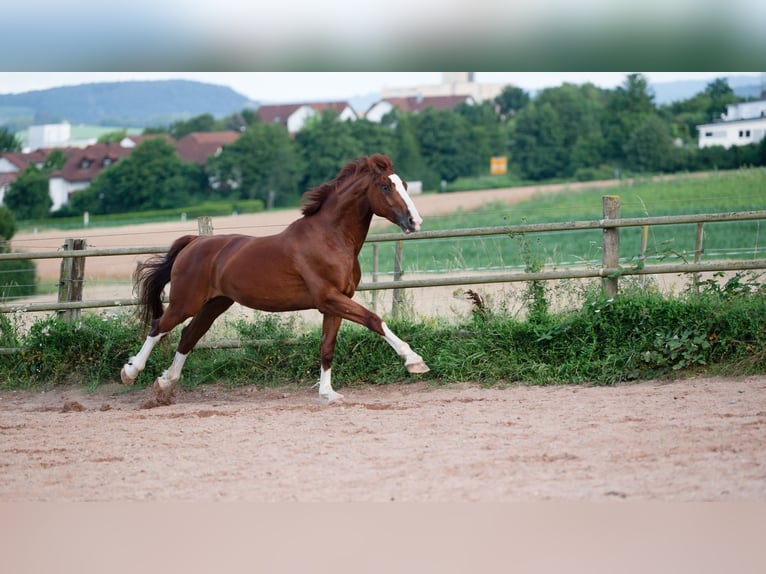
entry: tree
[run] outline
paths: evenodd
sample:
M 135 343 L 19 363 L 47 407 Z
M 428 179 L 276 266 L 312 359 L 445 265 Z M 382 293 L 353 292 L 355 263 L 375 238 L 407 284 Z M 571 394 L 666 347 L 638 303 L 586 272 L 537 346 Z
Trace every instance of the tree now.
M 531 98 L 528 93 L 522 89 L 512 85 L 509 85 L 504 87 L 500 94 L 494 99 L 494 103 L 497 107 L 501 119 L 505 120 L 515 115 L 529 103 Z
M 664 106 L 659 110 L 665 122 L 670 125 L 673 137 L 680 137 L 686 144 L 696 143 L 698 139 L 696 126 L 705 123 L 709 123 L 720 118 L 721 114 L 726 111 L 727 105 L 741 102 L 742 98 L 736 96 L 725 78 L 718 78 L 707 85 L 705 89 L 687 100 L 677 101 Z
M 387 126 L 392 129 L 396 144 L 396 151 L 392 158 L 399 174 L 406 180 L 420 180 L 426 189 L 436 189 L 440 181 L 438 174 L 426 163 L 422 156 L 415 132 L 412 115 L 407 113 L 400 113 L 398 109 L 394 109 L 386 118 L 391 122 Z
M 633 170 L 641 172 L 655 172 L 668 170 L 672 165 L 675 150 L 668 125 L 656 115 L 650 115 L 645 120 L 630 136 L 624 147 L 626 165 Z
M 308 189 L 334 178 L 347 162 L 363 155 L 363 145 L 355 138 L 349 121 L 338 121 L 338 114 L 332 110 L 326 110 L 321 116 L 309 122 L 295 137 L 295 141 L 300 151 L 305 167 L 304 177 L 302 181 L 302 188 Z
M 68 160 L 68 158 L 61 149 L 56 148 L 49 153 L 42 168 L 45 173 L 49 174 L 54 171 L 61 170 Z
M 485 101 L 480 104 L 472 105 L 465 103 L 459 103 L 454 112 L 463 117 L 471 126 L 478 147 L 476 151 L 481 154 L 481 165 L 488 165 L 489 157 L 493 155 L 501 155 L 506 152 L 507 134 L 507 129 L 496 112 L 492 102 Z
M 49 194 L 49 185 L 48 174 L 31 164 L 9 187 L 3 202 L 13 211 L 16 218 L 20 220 L 41 218 L 48 217 L 52 205 L 52 201 Z
M 551 103 L 545 103 L 539 106 L 536 102 L 531 104 L 518 116 L 513 134 L 512 156 L 519 166 L 522 177 L 534 180 L 546 179 L 561 176 L 568 163 L 568 151 L 565 146 L 565 133 L 558 116 Z
M 191 118 L 187 120 L 180 120 L 172 123 L 168 130 L 171 136 L 176 139 L 180 139 L 189 134 L 195 132 L 210 132 L 216 130 L 216 119 L 210 114 L 206 113 Z
M 13 212 L 6 206 L 2 205 L 0 208 L 0 253 L 7 252 L 11 239 L 17 230 L 17 226 Z
M 21 142 L 17 136 L 9 131 L 8 129 L 3 127 L 4 128 L 0 128 L 0 153 L 13 152 L 22 152 L 22 146 Z
M 645 120 L 648 116 L 656 113 L 652 95 L 649 91 L 647 78 L 641 74 L 634 73 L 627 76 L 623 85 L 610 92 L 607 100 L 605 113 L 603 117 L 603 131 L 605 138 L 605 155 L 607 159 L 620 161 L 624 159 L 623 147 L 632 134 Z
M 417 138 L 423 159 L 429 167 L 435 171 L 441 179 L 451 182 L 461 176 L 476 175 L 481 169 L 475 153 L 475 140 L 472 140 L 470 124 L 466 119 L 455 112 L 450 110 L 439 110 L 428 108 L 413 117 L 414 132 Z
M 207 186 L 203 168 L 194 164 L 185 162 L 179 158 L 174 147 L 162 138 L 152 138 L 143 142 L 126 158 L 100 173 L 91 183 L 90 187 L 74 195 L 72 201 L 72 210 L 103 214 L 171 208 L 187 205 L 196 197 L 200 197 Z
M 397 142 L 394 129 L 389 126 L 384 125 L 364 119 L 359 119 L 348 123 L 352 137 L 358 142 L 362 155 L 371 155 L 377 153 L 384 153 L 395 159 L 397 153 Z
M 217 192 L 230 194 L 243 199 L 262 199 L 267 206 L 272 204 L 287 205 L 294 203 L 298 196 L 298 186 L 302 173 L 302 162 L 294 143 L 283 126 L 275 124 L 266 124 L 255 122 L 233 143 L 225 146 L 221 154 L 208 160 L 207 172 Z
M 559 87 L 543 90 L 535 100 L 538 105 L 550 104 L 554 111 L 563 137 L 562 145 L 570 152 L 566 154 L 566 161 L 559 176 L 571 177 L 578 169 L 599 166 L 603 161 L 603 134 L 601 128 L 601 117 L 604 104 L 603 92 L 591 84 L 581 85 L 565 84 Z
M 735 95 L 732 89 L 725 78 L 718 78 L 707 85 L 704 94 L 709 97 L 710 101 L 705 110 L 709 119 L 719 118 L 726 110 L 728 105 L 741 101 L 741 98 Z

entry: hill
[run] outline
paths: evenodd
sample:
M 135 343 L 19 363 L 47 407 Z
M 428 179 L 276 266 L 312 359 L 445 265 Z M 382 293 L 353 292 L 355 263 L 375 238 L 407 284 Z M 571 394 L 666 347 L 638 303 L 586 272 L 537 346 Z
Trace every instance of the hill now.
M 252 104 L 248 98 L 228 87 L 187 80 L 169 80 L 165 81 L 135 81 L 85 84 L 47 89 L 15 94 L 0 94 L 0 125 L 11 125 L 18 130 L 33 123 L 51 123 L 65 120 L 73 124 L 118 125 L 129 127 L 144 127 L 154 125 L 166 125 L 173 121 L 207 113 L 217 117 L 222 117 L 242 110 Z
M 657 105 L 667 104 L 688 99 L 703 91 L 712 82 L 714 78 L 702 80 L 682 80 L 652 83 L 650 87 L 654 92 L 655 96 L 654 100 Z M 729 85 L 738 97 L 758 99 L 761 93 L 760 77 L 756 75 L 745 76 L 741 75 L 725 76 Z

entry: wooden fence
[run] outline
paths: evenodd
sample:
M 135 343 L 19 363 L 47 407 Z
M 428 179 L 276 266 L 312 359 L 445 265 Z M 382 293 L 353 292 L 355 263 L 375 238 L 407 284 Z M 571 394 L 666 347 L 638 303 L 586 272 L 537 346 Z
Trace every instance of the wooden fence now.
M 395 290 L 393 314 L 397 312 L 396 306 L 402 302 L 402 290 L 409 288 L 588 278 L 601 278 L 606 292 L 612 296 L 618 294 L 619 277 L 633 275 L 650 275 L 670 273 L 688 273 L 697 275 L 704 272 L 766 269 L 766 259 L 702 262 L 704 227 L 705 223 L 757 220 L 766 219 L 766 210 L 690 215 L 631 218 L 621 218 L 619 196 L 603 196 L 603 218 L 598 220 L 429 231 L 403 235 L 399 233 L 377 234 L 369 237 L 367 242 L 373 244 L 373 281 L 360 283 L 357 291 Z M 601 267 L 578 269 L 571 268 L 551 271 L 527 272 L 509 272 L 412 279 L 402 279 L 402 245 L 406 241 L 585 230 L 600 228 L 603 232 Z M 169 246 L 133 247 L 106 249 L 88 249 L 85 240 L 72 239 L 67 241 L 63 251 L 51 251 L 32 253 L 1 253 L 0 260 L 12 260 L 62 258 L 59 299 L 55 302 L 12 304 L 0 305 L 0 313 L 55 311 L 66 320 L 77 319 L 80 309 L 128 306 L 137 304 L 134 298 L 81 301 L 85 258 L 164 253 Z M 648 226 L 675 224 L 697 224 L 694 263 L 644 265 L 643 261 L 632 267 L 619 266 L 619 230 L 624 227 L 644 227 L 642 252 L 645 252 Z M 397 251 L 393 281 L 377 281 L 377 244 L 397 241 Z M 211 218 L 198 218 L 200 234 L 212 234 Z

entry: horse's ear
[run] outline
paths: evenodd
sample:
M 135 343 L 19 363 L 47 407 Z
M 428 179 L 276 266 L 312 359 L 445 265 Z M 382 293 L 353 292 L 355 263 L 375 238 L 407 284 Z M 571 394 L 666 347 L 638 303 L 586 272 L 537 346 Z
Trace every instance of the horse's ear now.
M 375 168 L 379 172 L 392 171 L 392 162 L 389 156 L 385 154 L 373 154 L 368 160 Z

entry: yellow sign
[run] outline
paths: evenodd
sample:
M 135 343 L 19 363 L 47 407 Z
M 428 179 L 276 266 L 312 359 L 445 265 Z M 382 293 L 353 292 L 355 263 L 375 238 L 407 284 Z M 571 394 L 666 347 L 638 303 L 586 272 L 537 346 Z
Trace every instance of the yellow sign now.
M 507 156 L 495 156 L 491 157 L 490 164 L 490 174 L 493 175 L 507 174 Z

